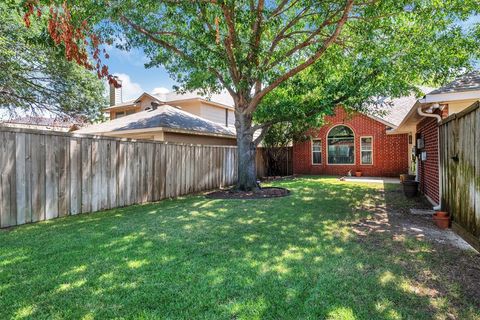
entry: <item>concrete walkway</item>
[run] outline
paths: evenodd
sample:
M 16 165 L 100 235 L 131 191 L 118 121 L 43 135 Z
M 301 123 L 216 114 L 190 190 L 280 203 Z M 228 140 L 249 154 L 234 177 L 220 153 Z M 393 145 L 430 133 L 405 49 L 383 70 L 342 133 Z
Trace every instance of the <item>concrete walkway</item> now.
M 400 182 L 399 178 L 385 177 L 355 177 L 351 176 L 353 177 L 344 177 L 344 181 L 353 182 L 377 183 L 383 183 L 400 184 Z

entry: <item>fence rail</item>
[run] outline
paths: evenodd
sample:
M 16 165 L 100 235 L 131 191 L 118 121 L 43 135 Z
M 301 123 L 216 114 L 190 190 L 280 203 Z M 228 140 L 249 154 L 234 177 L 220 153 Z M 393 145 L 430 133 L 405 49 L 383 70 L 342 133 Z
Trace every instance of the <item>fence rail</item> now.
M 480 105 L 478 102 L 461 112 L 453 115 L 442 121 L 440 128 L 440 157 L 442 202 L 445 208 L 452 215 L 454 227 L 473 245 L 480 249 Z
M 0 227 L 6 227 L 71 215 L 160 200 L 233 184 L 236 179 L 236 147 L 221 146 L 187 145 L 150 141 L 141 141 L 93 136 L 85 136 L 36 130 L 5 128 L 0 127 Z

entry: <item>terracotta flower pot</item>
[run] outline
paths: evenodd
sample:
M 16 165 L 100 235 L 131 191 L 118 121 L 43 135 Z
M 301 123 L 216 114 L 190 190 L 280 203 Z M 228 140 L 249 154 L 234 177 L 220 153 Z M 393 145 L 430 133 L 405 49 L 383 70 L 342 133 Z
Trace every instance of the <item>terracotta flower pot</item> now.
M 437 211 L 436 214 L 437 217 L 447 217 L 449 216 L 448 212 L 441 211 Z
M 441 229 L 445 229 L 449 228 L 450 222 L 450 218 L 447 213 L 447 216 L 442 216 L 437 214 L 439 213 L 435 213 L 434 215 L 433 213 L 433 219 L 436 225 Z
M 361 177 L 362 176 L 362 172 L 360 171 L 356 171 L 355 174 L 356 177 Z

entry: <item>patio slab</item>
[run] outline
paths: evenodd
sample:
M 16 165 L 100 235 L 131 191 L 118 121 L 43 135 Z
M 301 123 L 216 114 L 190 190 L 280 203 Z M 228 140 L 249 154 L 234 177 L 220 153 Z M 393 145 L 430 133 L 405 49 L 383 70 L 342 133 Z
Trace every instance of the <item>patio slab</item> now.
M 377 183 L 383 183 L 400 184 L 400 182 L 399 178 L 385 177 L 344 177 L 344 181 L 355 182 Z

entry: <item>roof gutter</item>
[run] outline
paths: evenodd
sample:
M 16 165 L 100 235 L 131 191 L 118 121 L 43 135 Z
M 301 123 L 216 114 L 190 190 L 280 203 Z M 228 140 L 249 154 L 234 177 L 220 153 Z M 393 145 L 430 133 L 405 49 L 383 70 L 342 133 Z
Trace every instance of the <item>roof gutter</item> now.
M 428 113 L 423 111 L 422 109 L 422 105 L 421 105 L 417 107 L 417 112 L 420 116 L 427 117 L 436 118 L 438 124 L 442 119 L 443 118 L 439 115 L 434 113 Z M 433 112 L 434 109 L 438 109 L 442 108 L 439 106 L 441 105 L 435 104 L 430 108 Z M 418 102 L 423 103 L 425 102 L 421 101 L 425 99 L 418 100 L 420 101 Z

